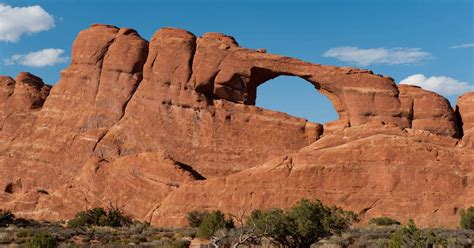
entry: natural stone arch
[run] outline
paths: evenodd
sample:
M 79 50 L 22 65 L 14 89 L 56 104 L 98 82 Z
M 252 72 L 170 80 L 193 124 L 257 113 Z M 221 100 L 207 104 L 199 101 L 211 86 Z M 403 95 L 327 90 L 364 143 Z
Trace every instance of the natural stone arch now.
M 198 92 L 213 99 L 223 99 L 234 102 L 246 104 L 255 104 L 255 89 L 259 84 L 280 75 L 297 76 L 309 81 L 324 95 L 329 98 L 340 117 L 339 123 L 345 126 L 356 126 L 371 122 L 389 123 L 403 127 L 408 127 L 409 123 L 406 115 L 400 110 L 399 92 L 392 78 L 376 75 L 370 71 L 346 67 L 325 66 L 306 62 L 297 59 L 266 53 L 262 50 L 255 50 L 240 48 L 234 38 L 222 34 L 214 33 L 208 33 L 197 39 L 195 52 L 192 63 L 192 75 L 189 83 Z
M 340 68 L 307 63 L 294 59 L 276 55 L 264 54 L 240 49 L 229 54 L 222 62 L 214 83 L 214 92 L 215 97 L 252 105 L 255 101 L 255 90 L 258 85 L 268 80 L 281 75 L 296 76 L 304 79 L 314 85 L 319 92 L 329 98 L 339 115 L 339 123 L 345 126 L 361 125 L 371 121 L 375 121 L 387 123 L 392 123 L 402 126 L 407 126 L 400 110 L 400 102 L 398 98 L 398 91 L 392 79 L 375 75 L 369 71 L 350 68 Z
M 324 90 L 318 82 L 312 81 L 307 78 L 294 73 L 286 73 L 288 72 L 279 73 L 269 70 L 265 68 L 253 67 L 251 70 L 251 75 L 249 81 L 246 85 L 247 89 L 247 96 L 243 104 L 252 105 L 256 105 L 257 91 L 258 87 L 268 82 L 281 76 L 288 76 L 300 78 L 314 86 L 314 90 L 328 98 L 334 108 L 338 114 L 338 120 L 334 121 L 340 123 L 348 123 L 348 120 L 345 109 L 342 106 L 340 101 L 338 97 L 330 92 Z

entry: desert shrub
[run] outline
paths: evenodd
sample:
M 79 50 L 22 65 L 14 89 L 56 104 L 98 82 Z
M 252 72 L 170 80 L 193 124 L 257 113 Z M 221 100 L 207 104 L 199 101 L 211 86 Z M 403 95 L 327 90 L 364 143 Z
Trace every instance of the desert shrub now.
M 10 211 L 6 210 L 1 210 L 0 208 L 0 227 L 3 227 L 7 225 L 12 223 L 13 222 L 15 217 Z
M 85 236 L 82 238 L 82 242 L 87 243 L 91 241 L 91 238 L 87 236 Z
M 122 210 L 117 207 L 111 206 L 108 209 L 108 210 L 107 214 L 103 223 L 100 223 L 105 226 L 115 227 L 130 226 L 132 223 L 132 219 L 124 214 Z
M 284 210 L 274 208 L 267 211 L 262 211 L 258 209 L 254 210 L 249 217 L 247 222 L 249 226 L 253 226 L 255 228 L 255 232 L 259 235 L 272 237 L 276 241 L 281 243 L 285 242 L 287 236 L 290 236 L 289 227 L 286 226 L 290 222 L 285 214 Z
M 187 215 L 187 219 L 189 226 L 196 228 L 199 227 L 202 222 L 203 218 L 209 213 L 205 211 L 199 211 L 193 210 L 195 211 L 188 212 Z
M 105 226 L 116 227 L 129 226 L 132 222 L 131 218 L 125 215 L 119 208 L 110 206 L 106 212 L 103 208 L 96 208 L 76 213 L 75 218 L 68 222 L 68 227 L 73 228 L 83 227 L 90 226 Z
M 391 218 L 387 217 L 378 217 L 370 219 L 368 223 L 372 225 L 382 226 L 399 225 L 400 225 L 400 222 Z
M 136 235 L 131 235 L 130 237 L 132 242 L 136 244 L 140 244 L 142 242 L 146 242 L 147 240 L 148 239 L 144 236 L 142 235 L 138 235 L 134 234 Z
M 34 233 L 33 229 L 23 229 L 19 231 L 16 234 L 17 237 L 20 238 L 24 238 L 31 237 L 35 235 L 35 231 Z
M 8 244 L 12 242 L 13 240 L 13 236 L 11 232 L 7 232 L 1 231 L 0 234 L 0 246 L 4 244 Z
M 191 242 L 189 240 L 183 239 L 175 239 L 171 240 L 165 239 L 165 240 L 154 241 L 154 247 L 169 248 L 187 248 L 189 247 Z
M 48 233 L 44 231 L 41 231 L 33 236 L 26 244 L 26 248 L 53 248 L 58 247 L 58 243 L 57 239 Z
M 150 223 L 148 222 L 132 221 L 134 222 L 130 225 L 129 230 L 132 233 L 137 234 L 141 234 L 145 233 L 149 228 L 150 230 Z
M 94 225 L 99 226 L 100 224 L 103 220 L 106 215 L 105 209 L 101 208 L 95 208 L 90 210 L 82 211 L 76 213 L 75 218 L 71 220 L 67 223 L 68 227 L 75 228 L 79 227 L 92 226 Z
M 165 231 L 167 232 L 163 232 L 160 234 L 158 235 L 162 238 L 170 239 L 174 238 L 174 232 L 170 231 Z
M 474 207 L 470 207 L 466 210 L 462 209 L 460 213 L 461 218 L 460 220 L 460 224 L 461 228 L 465 229 L 474 230 Z
M 357 215 L 350 211 L 345 211 L 337 207 L 329 207 L 322 204 L 319 200 L 311 201 L 303 199 L 286 212 L 280 209 L 271 209 L 267 211 L 254 210 L 248 219 L 248 225 L 254 227 L 257 234 L 268 237 L 276 244 L 286 247 L 309 247 L 314 243 L 325 237 L 328 237 L 334 234 L 339 234 L 343 231 L 347 230 L 352 222 L 357 220 Z
M 229 229 L 234 227 L 234 223 L 233 223 L 232 219 L 226 219 L 223 213 L 218 210 L 209 213 L 204 216 L 201 223 L 198 228 L 197 235 L 197 237 L 205 239 L 209 239 L 217 230 L 224 228 Z
M 175 237 L 189 237 L 194 238 L 196 235 L 197 230 L 196 228 L 186 227 L 184 228 L 178 228 L 174 230 L 175 234 Z
M 61 241 L 62 240 L 68 240 L 77 235 L 76 229 L 68 229 L 61 227 L 60 228 L 60 229 L 53 231 L 57 239 Z
M 447 247 L 447 240 L 439 236 L 431 230 L 425 230 L 419 229 L 411 219 L 410 219 L 407 225 L 396 231 L 392 236 L 389 242 L 389 248 L 412 247 L 431 247 L 434 245 L 439 245 L 443 247 Z
M 191 242 L 189 240 L 181 239 L 176 239 L 178 240 L 173 240 L 163 246 L 166 248 L 188 248 L 190 246 Z

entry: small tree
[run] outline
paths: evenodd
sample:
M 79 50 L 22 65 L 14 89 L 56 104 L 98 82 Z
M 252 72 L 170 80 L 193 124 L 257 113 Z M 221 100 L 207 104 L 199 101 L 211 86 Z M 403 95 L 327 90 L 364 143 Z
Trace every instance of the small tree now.
M 105 219 L 100 221 L 100 225 L 105 226 L 116 227 L 129 226 L 133 223 L 130 217 L 124 214 L 122 210 L 117 207 L 113 206 L 110 206 L 107 211 L 107 213 Z
M 0 208 L 0 227 L 2 227 L 6 226 L 14 221 L 15 216 L 10 211 L 6 210 L 1 210 Z
M 350 211 L 345 211 L 337 207 L 327 207 L 318 200 L 312 202 L 303 198 L 296 205 L 286 212 L 280 209 L 271 209 L 267 211 L 255 210 L 252 212 L 248 220 L 248 224 L 256 226 L 256 232 L 266 232 L 266 236 L 270 238 L 273 242 L 286 247 L 298 247 L 302 248 L 309 247 L 314 243 L 325 237 L 331 236 L 333 234 L 338 234 L 347 229 L 353 221 L 357 221 L 357 215 Z
M 461 228 L 465 229 L 474 230 L 474 207 L 470 207 L 466 210 L 462 209 L 460 213 L 461 218 L 460 220 L 460 224 Z
M 104 216 L 106 216 L 106 211 L 102 208 L 96 208 L 88 210 L 77 212 L 74 219 L 70 220 L 68 223 L 68 227 L 74 228 L 88 226 L 99 226 L 104 220 Z
M 131 218 L 125 215 L 118 207 L 110 206 L 107 211 L 102 208 L 96 208 L 76 213 L 75 218 L 68 222 L 68 227 L 73 228 L 83 227 L 90 226 L 109 226 L 114 227 L 129 226 L 132 222 Z
M 407 224 L 407 225 L 400 229 L 395 232 L 392 236 L 389 242 L 389 248 L 412 247 L 420 248 L 429 247 L 433 247 L 433 245 L 438 245 L 447 246 L 447 240 L 439 236 L 431 230 L 425 231 L 421 229 L 417 228 L 417 227 L 412 219 L 410 219 Z
M 289 230 L 290 227 L 288 226 L 290 222 L 282 209 L 273 208 L 267 211 L 262 211 L 258 209 L 254 210 L 251 214 L 248 219 L 248 226 L 255 226 L 255 231 L 257 234 L 261 234 L 272 239 L 276 243 L 278 243 L 284 246 L 288 246 L 289 241 L 288 243 L 287 239 L 291 234 Z
M 378 217 L 370 219 L 368 223 L 371 225 L 384 226 L 396 225 L 400 225 L 401 223 L 398 221 L 394 219 L 387 217 Z
M 262 238 L 268 233 L 264 230 L 256 232 L 257 228 L 253 223 L 246 226 L 244 217 L 245 215 L 245 209 L 238 215 L 231 215 L 231 218 L 237 223 L 237 227 L 229 229 L 223 228 L 216 231 L 210 240 L 212 244 L 216 247 L 229 247 L 236 248 L 241 246 L 245 247 L 249 247 L 260 243 Z
M 205 211 L 199 211 L 193 210 L 195 211 L 188 212 L 187 215 L 187 219 L 189 226 L 196 228 L 200 226 L 204 217 L 209 213 Z
M 224 228 L 229 229 L 234 227 L 234 223 L 233 223 L 232 219 L 226 219 L 223 213 L 218 210 L 209 213 L 205 215 L 198 229 L 197 233 L 197 237 L 205 239 L 207 239 L 211 238 L 214 233 L 218 230 Z

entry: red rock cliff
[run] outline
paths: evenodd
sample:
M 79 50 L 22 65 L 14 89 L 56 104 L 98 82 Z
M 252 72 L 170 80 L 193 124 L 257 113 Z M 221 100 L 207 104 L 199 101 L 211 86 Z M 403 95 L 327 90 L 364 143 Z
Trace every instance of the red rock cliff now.
M 458 210 L 474 204 L 473 171 L 473 93 L 468 93 L 460 97 L 455 112 L 444 97 L 417 87 L 396 85 L 391 78 L 373 74 L 367 70 L 320 65 L 240 47 L 234 38 L 219 33 L 206 33 L 200 38 L 184 30 L 165 28 L 158 30 L 148 43 L 135 30 L 104 25 L 93 25 L 90 29 L 80 32 L 73 46 L 72 64 L 62 72 L 60 81 L 52 88 L 31 74 L 21 74 L 15 79 L 0 76 L 0 167 L 2 171 L 0 175 L 0 208 L 8 208 L 21 216 L 53 220 L 71 218 L 76 211 L 113 202 L 138 219 L 146 219 L 157 225 L 183 225 L 186 211 L 217 208 L 227 212 L 249 211 L 253 208 L 287 207 L 303 197 L 320 199 L 329 204 L 336 204 L 359 213 L 364 221 L 373 216 L 384 215 L 404 220 L 410 217 L 423 225 L 456 226 L 458 221 Z M 280 75 L 300 76 L 329 98 L 339 115 L 339 120 L 323 125 L 254 106 L 258 86 Z M 38 193 L 38 189 L 46 190 L 48 194 Z

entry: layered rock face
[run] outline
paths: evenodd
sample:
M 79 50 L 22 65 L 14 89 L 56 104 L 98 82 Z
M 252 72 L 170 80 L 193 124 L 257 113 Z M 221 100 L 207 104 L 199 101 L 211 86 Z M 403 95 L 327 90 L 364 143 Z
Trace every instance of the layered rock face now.
M 438 94 L 424 90 L 418 86 L 404 85 L 399 85 L 398 88 L 400 92 L 400 96 L 399 97 L 402 105 L 402 109 L 407 113 L 411 122 L 410 128 L 430 131 L 432 133 L 445 136 L 454 137 L 460 136 L 459 124 L 448 100 Z
M 206 33 L 201 38 L 184 30 L 165 28 L 158 30 L 149 42 L 140 37 L 135 30 L 105 25 L 93 25 L 90 29 L 80 32 L 73 46 L 72 64 L 62 72 L 61 79 L 52 89 L 35 76 L 23 72 L 15 79 L 0 76 L 0 119 L 3 123 L 0 133 L 0 187 L 5 187 L 0 196 L 0 208 L 8 208 L 20 216 L 54 220 L 71 218 L 77 211 L 113 203 L 138 219 L 147 220 L 157 225 L 184 225 L 186 211 L 218 208 L 226 212 L 250 211 L 254 208 L 288 207 L 301 198 L 318 198 L 329 204 L 336 204 L 359 213 L 364 221 L 371 217 L 383 215 L 401 219 L 414 218 L 419 224 L 453 226 L 458 223 L 458 210 L 474 204 L 473 179 L 473 93 L 467 93 L 460 98 L 455 112 L 443 96 L 413 86 L 397 86 L 391 78 L 373 74 L 367 70 L 318 65 L 257 50 L 241 48 L 234 38 L 219 33 Z M 301 77 L 330 99 L 339 115 L 339 120 L 323 125 L 285 114 L 255 107 L 258 86 L 281 75 Z
M 473 108 L 474 104 L 474 92 L 470 92 L 463 95 L 458 99 L 457 103 L 456 112 L 458 117 L 458 121 L 460 124 L 462 135 L 463 137 L 461 141 L 461 146 L 468 148 L 474 149 L 474 112 Z

